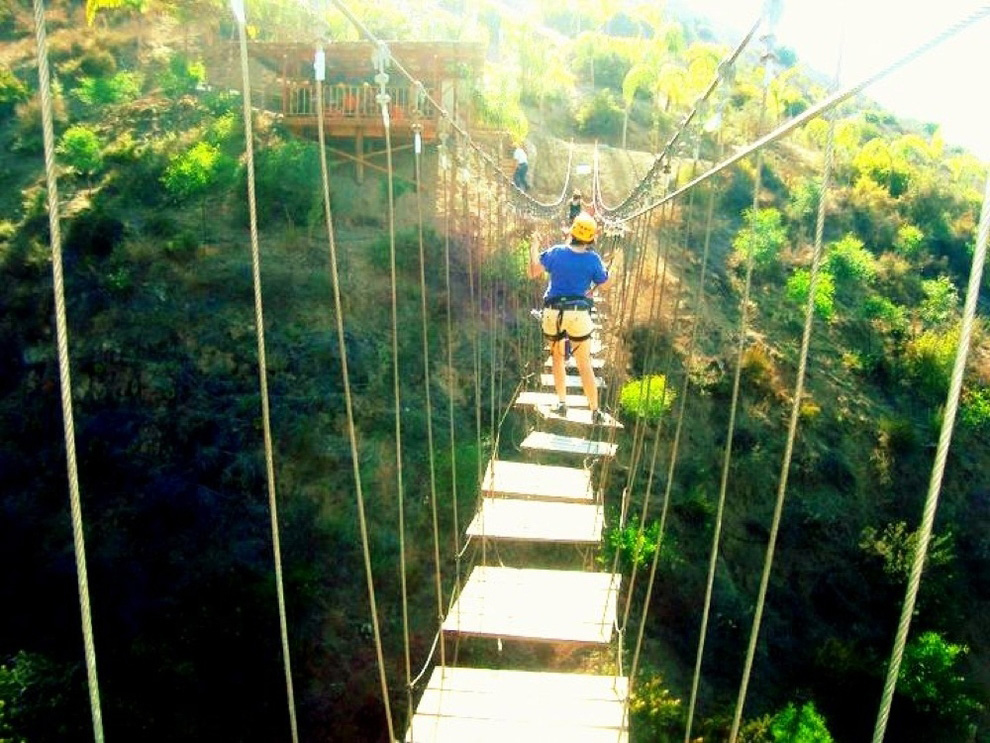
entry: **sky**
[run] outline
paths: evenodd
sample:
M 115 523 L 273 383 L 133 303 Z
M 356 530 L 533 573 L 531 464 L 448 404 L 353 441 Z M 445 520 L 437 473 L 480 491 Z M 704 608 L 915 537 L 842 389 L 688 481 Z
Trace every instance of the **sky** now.
M 782 0 L 782 11 L 774 32 L 778 44 L 793 49 L 801 60 L 830 77 L 834 74 L 842 38 L 842 87 L 852 85 L 908 53 L 979 8 L 989 4 L 973 0 L 833 0 L 823 3 L 812 0 Z M 990 30 L 990 17 L 985 17 L 947 41 L 863 92 L 899 116 L 940 124 L 945 141 L 964 147 L 985 162 L 990 162 Z M 685 0 L 685 5 L 738 31 L 737 42 L 759 17 L 764 0 Z

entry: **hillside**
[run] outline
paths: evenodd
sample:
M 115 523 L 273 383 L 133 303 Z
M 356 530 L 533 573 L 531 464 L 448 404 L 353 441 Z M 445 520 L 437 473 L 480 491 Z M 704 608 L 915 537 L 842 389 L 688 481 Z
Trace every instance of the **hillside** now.
M 87 27 L 81 3 L 56 2 L 49 11 L 75 424 L 103 715 L 112 740 L 288 741 L 261 409 L 242 113 L 225 10 L 106 9 Z M 395 151 L 394 213 L 384 173 L 370 168 L 361 184 L 347 157 L 332 159 L 330 190 L 344 342 L 340 345 L 317 144 L 291 134 L 280 112 L 258 108 L 252 120 L 272 440 L 289 635 L 301 738 L 376 742 L 386 737 L 366 588 L 348 410 L 351 400 L 393 714 L 404 721 L 402 591 L 407 582 L 413 663 L 429 657 L 436 618 L 432 500 L 436 492 L 444 592 L 474 555 L 455 556 L 486 458 L 526 435 L 526 417 L 501 413 L 544 358 L 530 315 L 543 287 L 524 278 L 522 253 L 533 232 L 554 239 L 561 226 L 527 216 L 465 147 L 464 178 L 432 142 L 423 153 L 418 191 L 411 148 Z M 813 703 L 835 742 L 856 743 L 872 730 L 932 466 L 979 212 L 983 169 L 971 156 L 944 148 L 937 131 L 915 128 L 862 101 L 841 112 L 825 233 L 827 255 L 779 542 L 740 741 L 768 743 L 788 706 Z M 826 129 L 818 120 L 764 151 L 758 214 L 748 215 L 756 179 L 753 158 L 631 225 L 624 238 L 601 241 L 622 281 L 611 297 L 625 381 L 656 373 L 687 393 L 681 420 L 638 426 L 613 391 L 606 402 L 627 424 L 622 451 L 658 444 L 656 466 L 623 458 L 612 470 L 606 500 L 616 504 L 625 488 L 650 529 L 666 513 L 662 557 L 649 612 L 633 740 L 682 740 L 727 436 L 747 249 L 755 259 L 721 547 L 693 738 L 711 742 L 727 738 L 774 507 L 796 376 Z M 0 605 L 0 741 L 88 740 L 91 736 L 66 479 L 31 9 L 19 0 L 0 14 L 0 273 Z M 503 121 L 477 121 L 504 135 L 481 140 L 498 161 L 513 137 L 527 143 L 536 198 L 550 202 L 560 194 L 568 163 L 591 164 L 598 144 L 604 205 L 619 204 L 651 167 L 656 149 L 675 133 L 695 96 L 648 80 L 625 102 L 622 84 L 642 60 L 716 60 L 725 48 L 687 28 L 682 36 L 609 36 L 587 9 L 562 19 L 540 5 L 541 21 L 561 35 L 558 63 L 533 66 L 534 36 L 494 10 L 464 22 L 448 2 L 433 31 L 500 38 L 499 61 L 474 91 L 480 111 L 504 113 Z M 990 740 L 990 630 L 985 626 L 990 572 L 990 350 L 981 309 L 906 666 L 887 740 L 932 743 Z M 775 78 L 772 112 L 759 111 L 760 59 L 748 53 L 721 105 L 722 127 L 691 132 L 671 155 L 673 187 L 815 100 L 822 86 L 795 63 Z M 284 38 L 311 33 L 290 6 L 271 2 L 259 33 Z M 414 36 L 416 19 L 371 2 L 364 10 L 377 33 Z M 534 662 L 525 652 L 477 644 L 451 651 L 495 665 Z M 602 560 L 634 558 L 635 531 L 615 529 Z M 563 668 L 608 665 L 608 658 L 544 651 Z M 408 576 L 399 576 L 401 495 Z M 631 623 L 638 624 L 644 590 L 640 579 Z M 705 241 L 711 246 L 704 285 L 699 289 Z M 668 469 L 677 429 L 683 431 L 675 465 Z M 393 285 L 389 217 L 396 228 Z M 572 183 L 590 195 L 590 174 Z M 392 339 L 392 299 L 401 333 Z

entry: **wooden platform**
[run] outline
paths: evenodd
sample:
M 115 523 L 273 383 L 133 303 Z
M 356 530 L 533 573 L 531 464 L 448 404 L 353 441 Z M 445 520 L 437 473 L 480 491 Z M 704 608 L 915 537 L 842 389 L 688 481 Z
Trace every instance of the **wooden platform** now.
M 519 394 L 514 403 L 517 406 L 547 406 L 556 405 L 558 401 L 556 394 L 552 392 L 523 391 Z M 588 404 L 587 398 L 583 395 L 569 394 L 565 397 L 567 406 L 577 408 L 587 408 Z
M 616 612 L 616 599 L 621 579 L 620 574 L 559 570 L 523 569 L 487 566 L 476 566 L 442 625 L 444 631 L 474 636 L 604 645 L 610 643 Z
M 541 431 L 532 431 L 520 445 L 524 449 L 575 454 L 586 456 L 596 456 L 611 457 L 615 455 L 617 444 L 574 437 L 569 437 Z
M 482 494 L 489 497 L 507 497 L 549 500 L 577 503 L 589 503 L 595 499 L 589 471 L 581 468 L 553 466 L 502 460 L 496 460 L 488 465 L 481 487 Z
M 604 522 L 604 506 L 593 504 L 499 498 L 483 498 L 481 507 L 474 517 L 466 532 L 468 537 L 531 542 L 555 542 L 581 544 L 598 544 L 601 539 Z
M 594 425 L 592 421 L 591 411 L 585 407 L 581 408 L 573 408 L 569 406 L 564 417 L 553 412 L 551 407 L 545 406 L 537 406 L 537 411 L 546 419 L 563 421 L 585 425 Z M 604 427 L 621 429 L 625 427 L 621 423 L 608 413 L 603 411 L 604 421 L 601 425 Z M 551 405 L 557 402 L 555 397 Z
M 599 369 L 604 368 L 606 361 L 600 358 L 592 358 L 591 361 L 593 369 Z M 572 356 L 565 360 L 565 368 L 570 369 L 576 369 L 577 367 L 576 359 Z M 548 356 L 544 364 L 545 367 L 552 368 L 552 357 Z
M 408 743 L 628 743 L 628 721 L 624 724 L 623 708 L 628 690 L 627 678 L 578 674 L 466 668 L 437 667 L 433 671 L 404 739 Z
M 582 385 L 579 375 L 565 375 L 565 386 L 568 388 L 575 388 L 580 389 Z M 545 387 L 554 387 L 554 379 L 552 374 L 543 373 L 540 377 L 541 385 Z M 595 381 L 597 387 L 601 388 L 605 386 L 603 381 L 596 376 Z

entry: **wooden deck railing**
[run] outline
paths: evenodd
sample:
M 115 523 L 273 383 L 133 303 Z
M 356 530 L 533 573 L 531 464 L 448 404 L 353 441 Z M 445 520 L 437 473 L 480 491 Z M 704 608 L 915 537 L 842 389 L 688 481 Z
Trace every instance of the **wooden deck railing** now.
M 332 119 L 380 119 L 380 107 L 377 101 L 378 87 L 371 85 L 350 85 L 326 83 L 323 89 L 324 115 Z M 407 87 L 387 87 L 386 90 L 390 97 L 389 110 L 392 121 L 398 124 L 412 119 L 417 115 L 423 118 L 432 118 L 435 114 L 431 105 L 425 99 L 418 104 L 416 95 Z M 316 117 L 316 85 L 312 83 L 290 83 L 287 87 L 283 101 L 284 113 L 287 117 Z

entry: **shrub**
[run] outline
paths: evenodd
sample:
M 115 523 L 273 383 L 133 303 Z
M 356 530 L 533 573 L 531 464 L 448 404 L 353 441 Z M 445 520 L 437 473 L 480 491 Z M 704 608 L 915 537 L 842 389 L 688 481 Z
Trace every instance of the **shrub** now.
M 907 342 L 905 347 L 904 362 L 906 380 L 911 383 L 930 401 L 936 401 L 945 394 L 948 388 L 956 351 L 959 333 L 955 330 L 948 332 L 925 331 L 917 337 Z
M 275 143 L 256 153 L 255 168 L 255 187 L 259 222 L 282 220 L 304 225 L 315 208 L 319 208 L 322 214 L 322 190 L 313 186 L 321 182 L 318 148 L 312 144 L 296 140 Z M 334 198 L 334 209 L 338 208 L 337 198 L 338 194 L 335 187 Z M 242 199 L 237 203 L 246 204 L 246 199 Z M 242 180 L 246 185 L 246 175 Z M 248 218 L 245 212 L 244 221 Z
M 81 175 L 88 177 L 102 168 L 103 160 L 101 144 L 96 134 L 91 128 L 81 125 L 71 127 L 65 131 L 60 140 L 57 151 L 67 165 Z
M 27 88 L 6 65 L 0 65 L 0 115 L 6 115 L 12 112 L 16 104 L 20 103 L 28 99 L 29 93 Z
M 960 420 L 963 425 L 971 429 L 982 432 L 990 430 L 990 387 L 965 387 L 962 393 L 962 403 L 960 413 Z
M 828 253 L 826 261 L 829 271 L 839 283 L 856 285 L 869 284 L 876 278 L 877 272 L 876 259 L 864 246 L 863 242 L 852 235 L 847 235 L 832 245 Z
M 622 528 L 614 527 L 607 531 L 602 555 L 599 559 L 604 564 L 611 565 L 618 554 L 618 564 L 619 570 L 627 574 L 631 573 L 634 567 L 638 570 L 642 569 L 651 564 L 655 553 L 658 547 L 659 531 L 659 522 L 652 522 L 640 534 L 638 524 L 628 525 Z
M 888 298 L 878 295 L 874 295 L 866 298 L 862 306 L 863 315 L 879 331 L 898 335 L 902 335 L 907 332 L 909 326 L 907 313 L 904 307 L 896 304 Z
M 773 717 L 770 723 L 770 732 L 772 743 L 833 743 L 833 739 L 827 728 L 824 718 L 817 712 L 813 703 L 809 702 L 802 705 L 799 710 L 794 704 L 790 703 Z
M 906 583 L 909 578 L 918 545 L 919 531 L 909 532 L 905 522 L 888 524 L 881 530 L 868 526 L 862 532 L 859 545 L 861 549 L 868 554 L 882 559 L 884 574 L 890 579 L 900 584 Z M 943 566 L 952 562 L 954 558 L 954 542 L 951 532 L 943 535 L 936 535 L 930 540 L 926 562 L 927 567 Z
M 744 227 L 737 233 L 732 243 L 738 264 L 745 264 L 751 256 L 755 267 L 766 268 L 776 264 L 780 250 L 786 241 L 786 231 L 783 226 L 781 213 L 775 209 L 770 208 L 757 210 L 747 209 L 744 213 Z
M 141 94 L 142 77 L 136 73 L 123 71 L 108 77 L 84 77 L 80 79 L 78 87 L 71 92 L 79 101 L 88 106 L 100 106 L 128 102 L 134 100 Z
M 623 117 L 623 112 L 611 90 L 603 89 L 595 93 L 593 97 L 579 105 L 575 112 L 575 118 L 580 134 L 605 138 L 618 136 L 621 132 Z
M 185 55 L 175 54 L 169 60 L 168 67 L 160 76 L 158 81 L 162 91 L 165 95 L 174 98 L 195 91 L 199 85 L 206 80 L 206 70 L 202 62 L 189 60 Z
M 834 314 L 834 301 L 835 285 L 831 274 L 826 271 L 819 271 L 814 301 L 815 312 L 825 320 L 830 320 Z M 788 299 L 803 308 L 807 302 L 810 290 L 810 271 L 806 269 L 799 269 L 787 280 L 786 293 Z
M 629 381 L 623 385 L 619 397 L 619 403 L 622 410 L 631 415 L 644 419 L 648 422 L 657 422 L 673 405 L 676 395 L 675 391 L 667 388 L 667 379 L 662 375 L 652 375 Z
M 180 201 L 202 194 L 216 184 L 225 164 L 218 148 L 206 142 L 199 142 L 189 150 L 172 158 L 162 178 L 163 185 L 173 198 Z
M 921 281 L 921 287 L 925 297 L 919 310 L 919 316 L 926 326 L 933 328 L 941 328 L 955 322 L 959 305 L 958 291 L 948 276 L 942 275 L 935 279 Z
M 915 258 L 920 254 L 923 248 L 924 234 L 919 228 L 911 224 L 904 224 L 898 228 L 897 234 L 894 244 L 895 249 L 902 255 L 908 258 Z
M 956 726 L 963 727 L 969 719 L 980 710 L 980 706 L 967 692 L 965 679 L 956 669 L 957 661 L 969 651 L 968 646 L 947 642 L 938 632 L 928 631 L 910 641 L 905 648 L 902 665 L 899 672 L 897 689 L 914 703 L 922 712 L 935 716 Z
M 681 700 L 675 697 L 665 685 L 661 674 L 650 674 L 647 678 L 638 683 L 630 700 L 630 713 L 634 719 L 633 726 L 641 733 L 648 733 L 650 740 L 663 740 L 678 733 L 681 728 Z

